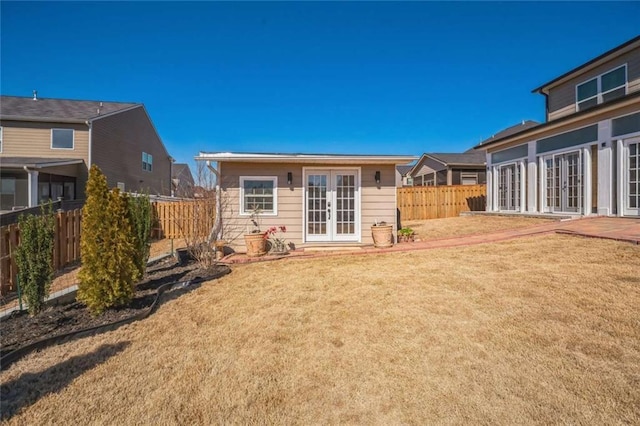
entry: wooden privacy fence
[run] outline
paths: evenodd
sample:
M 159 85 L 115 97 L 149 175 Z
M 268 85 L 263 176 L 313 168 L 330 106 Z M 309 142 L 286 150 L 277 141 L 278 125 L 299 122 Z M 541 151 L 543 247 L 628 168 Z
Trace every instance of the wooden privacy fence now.
M 400 212 L 400 220 L 420 220 L 440 218 L 454 217 L 465 211 L 484 211 L 486 206 L 486 185 L 430 186 L 411 187 L 397 188 L 397 206 Z
M 79 260 L 80 256 L 80 232 L 81 210 L 78 209 L 64 212 L 58 212 L 55 216 L 54 246 L 53 263 L 54 270 L 59 270 L 70 263 Z M 13 292 L 17 290 L 16 281 L 16 276 L 18 272 L 15 260 L 15 251 L 20 242 L 20 233 L 18 224 L 11 224 L 11 225 L 0 227 L 0 291 L 3 295 L 9 292 Z
M 215 215 L 215 203 L 210 200 L 195 200 L 193 201 L 167 202 L 152 202 L 152 209 L 153 221 L 152 237 L 159 238 L 182 238 L 186 236 L 201 235 L 207 235 L 214 223 Z M 54 246 L 53 265 L 55 270 L 59 271 L 69 264 L 80 259 L 80 244 L 82 209 L 56 213 L 56 227 L 54 237 Z M 19 224 L 14 224 L 0 227 L 0 294 L 17 291 L 16 276 L 18 272 L 15 260 L 15 251 L 20 242 Z
M 173 202 L 161 202 L 153 203 L 154 224 L 152 235 L 155 238 L 180 238 L 192 236 L 201 236 L 208 235 L 214 224 L 216 210 L 214 200 L 206 199 L 200 200 Z

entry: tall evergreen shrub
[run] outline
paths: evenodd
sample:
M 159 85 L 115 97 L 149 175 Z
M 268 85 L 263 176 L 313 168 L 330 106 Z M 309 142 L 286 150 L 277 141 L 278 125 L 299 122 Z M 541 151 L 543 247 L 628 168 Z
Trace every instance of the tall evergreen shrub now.
M 20 243 L 16 250 L 16 262 L 19 273 L 19 283 L 28 305 L 29 313 L 34 316 L 43 309 L 45 300 L 48 295 L 53 276 L 53 257 L 55 222 L 51 202 L 42 207 L 42 212 L 41 216 L 31 215 L 21 215 L 19 219 Z
M 128 198 L 115 189 L 109 192 L 106 179 L 98 167 L 94 165 L 91 169 L 86 189 L 87 198 L 83 211 L 81 246 L 82 268 L 79 274 L 78 300 L 86 304 L 93 314 L 98 314 L 111 307 L 126 305 L 131 300 L 134 290 L 134 283 L 139 271 L 134 261 L 135 251 L 132 235 L 133 234 L 128 207 Z
M 129 214 L 133 232 L 132 236 L 136 254 L 134 259 L 138 272 L 136 280 L 140 280 L 144 275 L 150 251 L 151 213 L 151 204 L 148 195 L 141 195 L 136 197 L 129 197 Z

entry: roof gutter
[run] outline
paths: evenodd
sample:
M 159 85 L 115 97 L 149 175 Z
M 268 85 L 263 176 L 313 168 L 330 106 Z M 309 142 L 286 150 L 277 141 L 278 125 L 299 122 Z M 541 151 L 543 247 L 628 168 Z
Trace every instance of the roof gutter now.
M 53 119 L 50 117 L 36 117 L 24 116 L 4 115 L 0 115 L 0 120 L 13 121 L 40 122 L 53 123 L 62 123 L 81 124 L 85 123 L 85 119 L 73 119 L 59 118 Z

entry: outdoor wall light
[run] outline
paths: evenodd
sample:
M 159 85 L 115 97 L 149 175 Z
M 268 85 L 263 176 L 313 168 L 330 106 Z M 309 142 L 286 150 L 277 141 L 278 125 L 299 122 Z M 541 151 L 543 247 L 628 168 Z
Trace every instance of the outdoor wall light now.
M 288 185 L 291 185 L 292 183 L 293 178 L 292 176 L 292 172 L 288 172 L 287 175 L 287 181 Z
M 375 174 L 375 180 L 378 185 L 380 182 L 380 180 L 381 176 L 380 171 L 376 171 Z

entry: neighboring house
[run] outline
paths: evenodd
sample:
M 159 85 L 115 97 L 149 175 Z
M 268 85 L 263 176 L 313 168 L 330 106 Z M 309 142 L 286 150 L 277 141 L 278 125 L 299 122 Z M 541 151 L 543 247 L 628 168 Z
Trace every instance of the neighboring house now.
M 463 153 L 425 153 L 412 168 L 409 173 L 412 178 L 414 186 L 470 185 L 485 183 L 486 171 L 485 167 L 486 155 L 483 150 L 475 151 L 471 150 Z
M 397 165 L 396 168 L 396 186 L 399 187 L 413 186 L 413 180 L 409 173 L 413 167 L 413 165 Z
M 546 98 L 546 122 L 513 134 L 484 142 L 479 147 L 487 150 L 487 211 L 575 214 L 584 215 L 596 214 L 638 217 L 640 213 L 640 36 L 617 47 L 533 90 Z
M 195 160 L 206 161 L 209 166 L 215 161 L 221 189 L 221 199 L 223 239 L 234 249 L 244 249 L 243 234 L 251 230 L 251 213 L 256 205 L 260 210 L 259 220 L 262 232 L 271 226 L 286 226 L 286 240 L 296 246 L 314 244 L 372 244 L 370 226 L 377 221 L 384 221 L 395 226 L 397 218 L 396 201 L 396 165 L 405 164 L 416 159 L 410 156 L 368 155 L 212 153 L 201 152 Z
M 192 173 L 188 164 L 184 163 L 174 163 L 172 166 L 172 175 L 173 191 L 172 195 L 185 198 L 194 197 L 195 193 L 195 184 Z
M 93 164 L 98 165 L 106 176 L 110 187 L 118 187 L 127 191 L 143 191 L 152 194 L 171 195 L 171 159 L 143 105 L 136 103 L 129 103 L 37 98 L 34 91 L 34 97 L 0 96 L 0 152 L 1 210 L 35 206 L 50 199 L 83 199 L 89 167 Z

